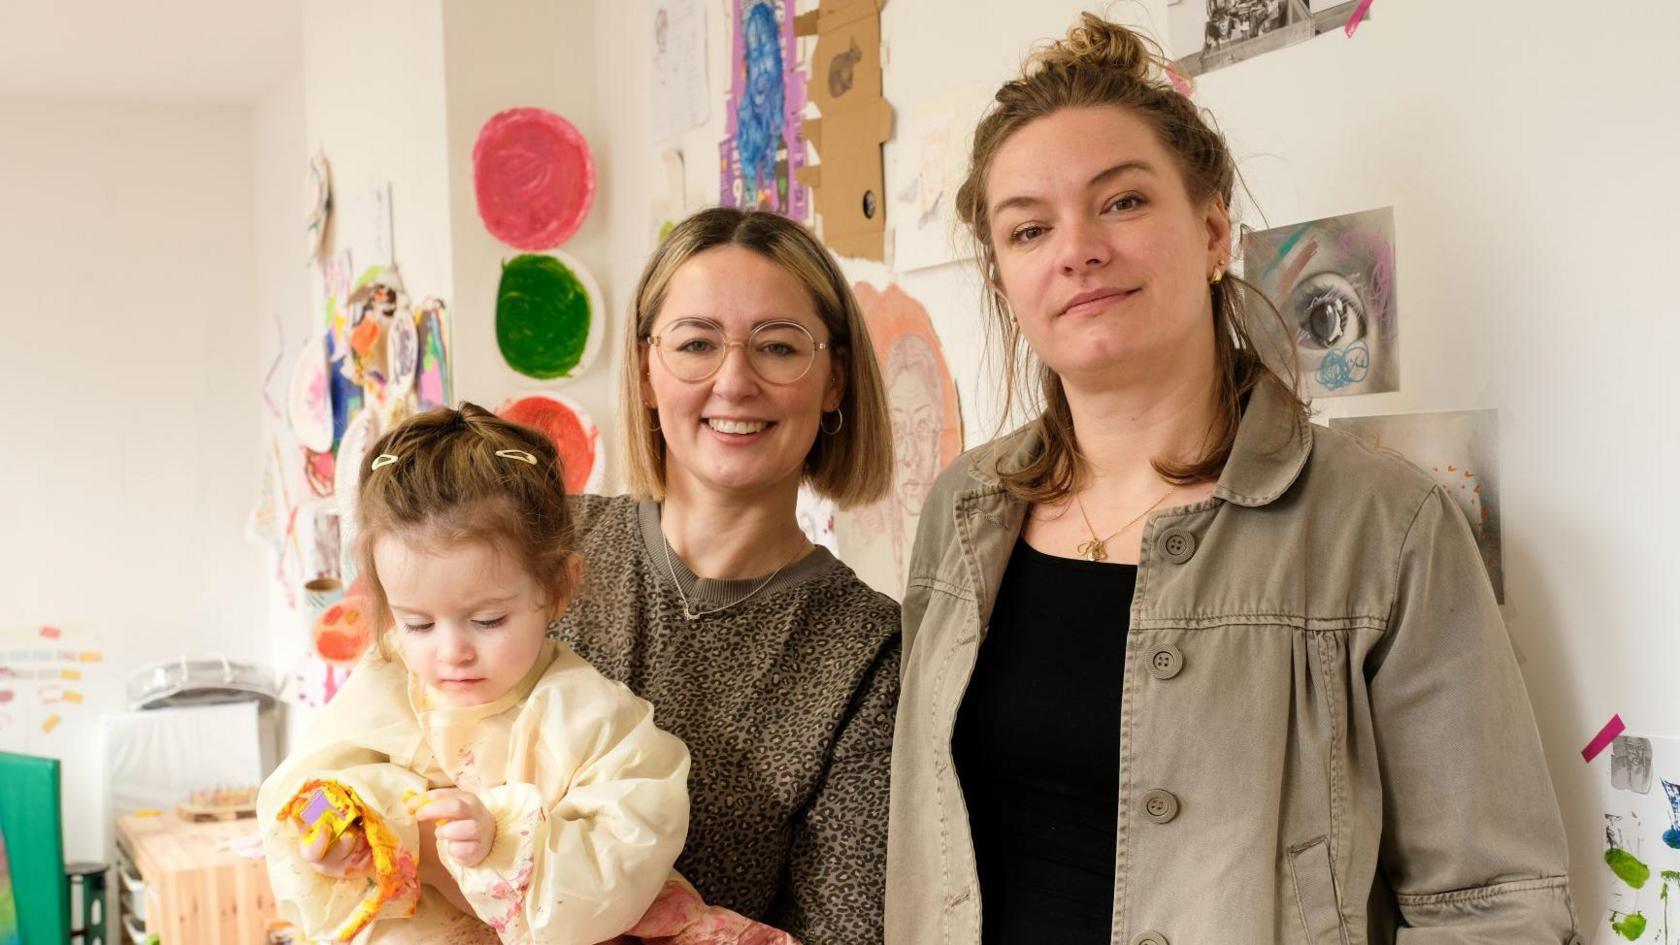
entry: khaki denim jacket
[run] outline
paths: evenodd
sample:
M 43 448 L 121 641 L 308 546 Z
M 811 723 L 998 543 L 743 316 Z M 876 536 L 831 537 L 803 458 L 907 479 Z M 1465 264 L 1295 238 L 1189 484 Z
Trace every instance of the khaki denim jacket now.
M 1467 521 L 1452 499 L 1421 470 L 1337 432 L 1296 421 L 1284 396 L 1263 385 L 1252 393 L 1232 454 L 1210 500 L 1154 513 L 1146 520 L 1124 661 L 1111 942 L 1115 945 L 1360 945 L 1364 943 L 1512 945 L 1579 943 L 1567 882 L 1564 832 L 1524 685 Z M 904 604 L 904 673 L 893 754 L 885 938 L 887 945 L 977 945 L 982 907 L 967 813 L 951 754 L 952 727 L 1027 506 L 1004 491 L 994 473 L 1039 449 L 1030 427 L 961 456 L 938 480 L 923 509 Z

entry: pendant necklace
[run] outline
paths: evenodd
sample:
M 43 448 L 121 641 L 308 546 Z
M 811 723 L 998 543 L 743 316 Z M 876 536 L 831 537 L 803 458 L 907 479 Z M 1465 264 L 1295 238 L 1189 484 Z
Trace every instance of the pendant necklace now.
M 1106 538 L 1098 538 L 1081 498 L 1076 492 L 1074 497 L 1091 537 L 1089 541 L 1082 542 L 1076 548 L 1076 554 L 1092 562 L 1102 562 L 1108 559 L 1106 543 L 1124 532 L 1164 502 L 1177 489 L 1175 485 L 1144 510 Z

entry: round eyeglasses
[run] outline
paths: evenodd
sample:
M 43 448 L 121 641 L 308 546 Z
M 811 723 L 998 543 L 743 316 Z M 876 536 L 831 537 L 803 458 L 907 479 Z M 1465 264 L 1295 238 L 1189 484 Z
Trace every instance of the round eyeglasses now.
M 742 346 L 750 367 L 763 381 L 778 385 L 793 384 L 808 374 L 819 351 L 830 348 L 830 342 L 818 342 L 805 327 L 796 322 L 783 320 L 760 323 L 752 329 L 745 341 L 730 341 L 719 323 L 706 319 L 688 318 L 672 323 L 659 335 L 647 335 L 644 340 L 657 351 L 660 361 L 672 375 L 685 382 L 697 382 L 709 378 L 721 369 L 731 347 Z

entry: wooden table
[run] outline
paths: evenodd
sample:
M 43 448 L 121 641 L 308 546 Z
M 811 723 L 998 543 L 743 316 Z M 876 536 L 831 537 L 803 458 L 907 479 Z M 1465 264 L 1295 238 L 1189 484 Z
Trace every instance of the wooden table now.
M 118 842 L 137 868 L 145 885 L 145 931 L 158 936 L 162 945 L 265 945 L 267 924 L 278 916 L 263 859 L 245 859 L 229 851 L 228 842 L 256 830 L 255 818 L 197 823 L 184 821 L 171 812 L 156 815 L 124 815 L 117 820 Z M 119 928 L 112 928 L 108 940 L 122 943 L 128 936 Z

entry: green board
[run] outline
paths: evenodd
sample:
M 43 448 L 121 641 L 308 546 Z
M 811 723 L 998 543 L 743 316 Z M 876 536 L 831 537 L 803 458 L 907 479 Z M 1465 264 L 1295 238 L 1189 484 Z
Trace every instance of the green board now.
M 0 830 L 4 836 L 22 945 L 61 945 L 69 939 L 69 889 L 65 871 L 61 818 L 60 761 L 54 759 L 0 752 Z

